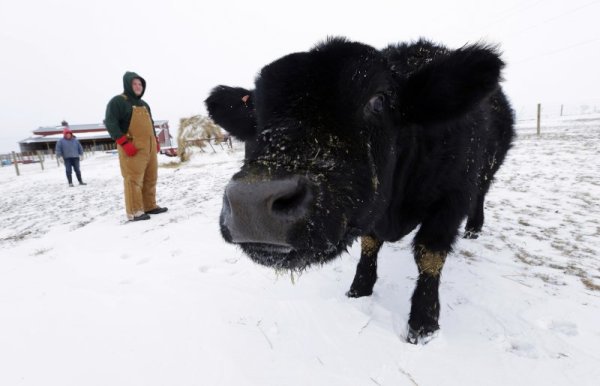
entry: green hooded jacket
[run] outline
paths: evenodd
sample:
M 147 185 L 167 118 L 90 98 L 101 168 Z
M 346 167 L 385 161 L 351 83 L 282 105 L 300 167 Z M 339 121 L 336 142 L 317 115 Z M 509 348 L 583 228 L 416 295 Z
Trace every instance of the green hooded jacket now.
M 153 126 L 154 123 L 149 105 L 141 99 L 146 90 L 146 81 L 140 76 L 134 72 L 127 71 L 123 77 L 123 82 L 124 92 L 112 98 L 107 105 L 104 123 L 112 139 L 116 140 L 128 132 L 132 114 L 133 106 L 145 106 L 150 114 Z M 136 78 L 140 79 L 143 86 L 142 94 L 138 97 L 133 91 L 131 83 Z

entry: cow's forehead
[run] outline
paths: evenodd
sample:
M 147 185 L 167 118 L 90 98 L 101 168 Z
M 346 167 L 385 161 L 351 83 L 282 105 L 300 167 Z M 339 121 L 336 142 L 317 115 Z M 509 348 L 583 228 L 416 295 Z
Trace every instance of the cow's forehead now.
M 385 61 L 381 53 L 371 47 L 362 45 L 357 47 L 351 43 L 346 43 L 348 47 L 335 47 L 338 49 L 323 49 L 291 54 L 283 57 L 264 67 L 257 78 L 257 87 L 282 88 L 297 88 L 303 91 L 308 88 L 315 88 L 324 84 L 333 85 L 339 81 L 347 82 L 352 81 L 359 86 L 363 80 L 367 79 L 371 71 L 381 71 L 385 66 Z
M 255 90 L 257 111 L 262 121 L 268 120 L 271 116 L 297 118 L 329 115 L 341 105 L 351 108 L 360 104 L 378 85 L 387 75 L 387 68 L 385 60 L 379 52 L 368 46 L 347 43 L 347 46 L 328 47 L 308 52 L 290 54 L 264 67 L 257 78 Z

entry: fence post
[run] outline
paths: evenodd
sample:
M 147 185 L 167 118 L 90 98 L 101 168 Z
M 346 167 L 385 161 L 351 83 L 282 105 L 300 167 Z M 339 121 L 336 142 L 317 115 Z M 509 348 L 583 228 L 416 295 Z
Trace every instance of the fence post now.
M 20 174 L 18 166 L 17 157 L 14 151 L 12 151 L 13 161 L 13 162 L 15 166 L 17 176 L 20 176 Z
M 539 102 L 537 105 L 537 134 L 539 137 L 540 133 L 540 129 L 541 111 L 541 105 Z
M 42 171 L 43 169 L 44 171 L 44 161 L 42 156 L 41 151 L 37 150 L 38 159 L 39 159 Z

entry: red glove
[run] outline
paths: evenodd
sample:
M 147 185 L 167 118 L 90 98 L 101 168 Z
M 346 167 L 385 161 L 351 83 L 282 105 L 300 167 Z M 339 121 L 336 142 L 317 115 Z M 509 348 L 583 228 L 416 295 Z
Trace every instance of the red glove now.
M 135 156 L 138 150 L 134 145 L 133 143 L 129 142 L 126 136 L 119 137 L 116 141 L 117 144 L 121 145 L 121 146 L 126 154 L 126 155 L 130 157 Z
M 155 137 L 156 139 L 157 153 L 160 153 L 160 143 L 158 137 Z

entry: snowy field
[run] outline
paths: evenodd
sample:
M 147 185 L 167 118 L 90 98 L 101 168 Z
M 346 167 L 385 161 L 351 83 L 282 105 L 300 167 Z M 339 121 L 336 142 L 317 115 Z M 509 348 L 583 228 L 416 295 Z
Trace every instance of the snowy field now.
M 385 244 L 380 255 L 379 278 L 372 298 L 346 299 L 359 256 L 358 242 L 336 261 L 293 278 L 254 264 L 234 247 L 223 242 L 217 228 L 224 185 L 242 162 L 242 145 L 236 143 L 234 152 L 196 154 L 190 163 L 180 165 L 168 158 L 160 158 L 158 202 L 170 211 L 140 223 L 126 223 L 122 207 L 122 185 L 117 156 L 100 152 L 82 161 L 82 174 L 88 186 L 68 188 L 62 167 L 49 159 L 43 172 L 38 164 L 22 165 L 20 178 L 11 166 L 0 169 L 0 385 L 115 386 L 246 385 L 599 385 L 600 373 L 600 116 L 544 122 L 541 137 L 536 136 L 533 121 L 519 124 L 518 137 L 487 198 L 485 230 L 478 240 L 460 240 L 446 262 L 440 290 L 440 334 L 425 346 L 404 343 L 410 300 L 417 274 L 410 249 L 410 236 L 397 243 Z

